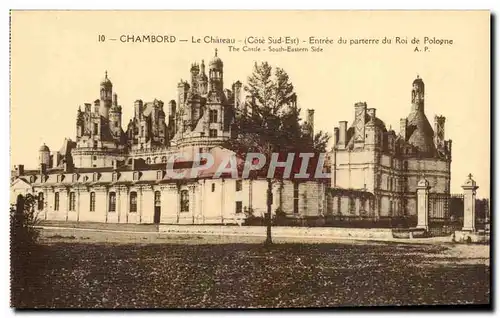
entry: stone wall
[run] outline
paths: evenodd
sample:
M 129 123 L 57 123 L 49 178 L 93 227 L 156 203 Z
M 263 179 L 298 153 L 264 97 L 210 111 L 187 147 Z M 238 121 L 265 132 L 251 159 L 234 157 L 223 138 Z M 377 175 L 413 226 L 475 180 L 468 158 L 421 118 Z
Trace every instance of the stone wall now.
M 280 227 L 272 227 L 272 233 L 273 237 L 315 237 L 319 238 L 324 237 L 347 238 L 367 238 L 388 239 L 392 238 L 392 229 L 370 229 L 348 228 L 322 227 Z M 159 225 L 159 232 L 175 234 L 195 234 L 226 235 L 266 236 L 266 228 L 262 226 L 214 226 L 206 225 L 202 226 L 176 225 Z

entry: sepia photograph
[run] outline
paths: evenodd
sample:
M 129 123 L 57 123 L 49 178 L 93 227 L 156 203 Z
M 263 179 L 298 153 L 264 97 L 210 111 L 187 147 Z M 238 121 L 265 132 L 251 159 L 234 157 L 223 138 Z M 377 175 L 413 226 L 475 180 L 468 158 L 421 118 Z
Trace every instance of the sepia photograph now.
M 10 307 L 17 309 L 126 309 L 377 308 L 418 307 L 491 309 L 490 196 L 491 119 L 490 64 L 491 12 L 484 11 L 51 11 L 10 10 Z

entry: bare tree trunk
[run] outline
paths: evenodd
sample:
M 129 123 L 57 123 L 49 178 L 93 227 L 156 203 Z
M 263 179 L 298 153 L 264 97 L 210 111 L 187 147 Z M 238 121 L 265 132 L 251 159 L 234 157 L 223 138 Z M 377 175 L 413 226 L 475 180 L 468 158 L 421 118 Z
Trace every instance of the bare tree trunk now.
M 271 226 L 272 220 L 271 216 L 272 204 L 272 181 L 271 179 L 267 179 L 268 184 L 267 195 L 267 204 L 266 223 L 267 231 L 265 244 L 268 245 L 272 244 Z

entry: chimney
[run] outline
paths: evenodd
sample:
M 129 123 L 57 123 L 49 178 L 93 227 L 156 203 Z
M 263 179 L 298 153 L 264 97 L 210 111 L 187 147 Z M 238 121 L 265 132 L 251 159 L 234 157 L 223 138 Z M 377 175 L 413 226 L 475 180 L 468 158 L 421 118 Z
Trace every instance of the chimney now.
M 241 90 L 242 84 L 239 80 L 232 85 L 232 87 L 234 95 L 234 106 L 237 110 L 238 109 L 241 103 Z
M 314 109 L 308 109 L 307 112 L 307 122 L 309 126 L 310 135 L 313 136 L 314 136 Z
M 94 112 L 98 113 L 100 108 L 100 100 L 98 99 L 94 101 Z
M 367 110 L 367 114 L 371 117 L 369 118 L 376 118 L 376 109 L 374 108 L 368 108 Z
M 47 165 L 44 163 L 40 163 L 40 174 L 43 175 L 45 174 L 47 169 Z
M 66 162 L 65 161 L 63 165 L 64 169 L 64 173 L 65 172 L 67 173 L 72 171 L 72 168 L 70 163 Z
M 347 124 L 347 121 L 339 121 L 339 140 L 338 144 L 342 147 L 345 147 L 346 145 Z
M 405 140 L 407 139 L 406 132 L 407 123 L 407 119 L 406 118 L 402 118 L 401 120 L 400 118 L 400 134 L 404 139 Z
M 143 104 L 142 100 L 136 100 L 134 103 L 134 107 L 135 117 L 139 118 L 141 117 Z
M 334 129 L 334 143 L 335 145 L 338 144 L 339 140 L 339 129 L 340 128 L 336 127 Z
M 18 165 L 14 167 L 16 175 L 17 176 L 23 176 L 24 174 L 24 165 Z

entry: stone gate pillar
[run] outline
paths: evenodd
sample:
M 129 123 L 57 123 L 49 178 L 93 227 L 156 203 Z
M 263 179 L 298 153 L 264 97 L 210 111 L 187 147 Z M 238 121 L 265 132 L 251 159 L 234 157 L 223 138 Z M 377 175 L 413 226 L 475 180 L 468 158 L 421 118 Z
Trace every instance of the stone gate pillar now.
M 469 174 L 468 177 L 462 186 L 464 193 L 464 220 L 463 231 L 475 231 L 475 207 L 476 191 L 478 187 L 473 179 L 471 174 Z
M 418 182 L 417 187 L 417 225 L 416 229 L 423 229 L 427 231 L 429 230 L 429 190 L 430 188 L 429 183 L 423 176 L 422 179 Z

